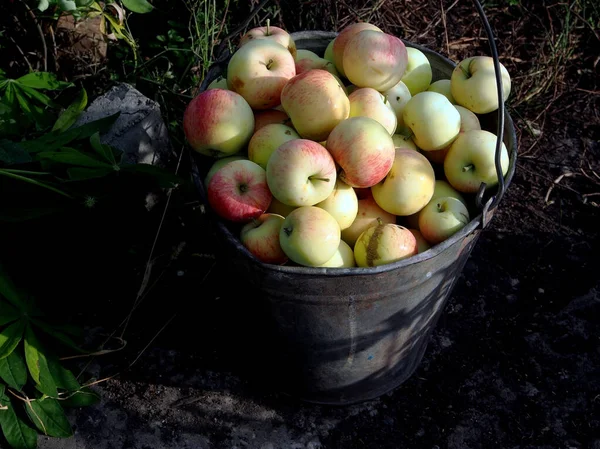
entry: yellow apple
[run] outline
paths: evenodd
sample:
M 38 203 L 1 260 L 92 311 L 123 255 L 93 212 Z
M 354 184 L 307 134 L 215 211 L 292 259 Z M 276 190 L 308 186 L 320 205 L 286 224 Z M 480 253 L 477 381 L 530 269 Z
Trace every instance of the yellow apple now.
M 395 262 L 415 255 L 418 251 L 416 237 L 406 228 L 396 224 L 378 222 L 375 226 L 371 226 L 360 235 L 354 247 L 354 256 L 358 267 L 369 267 L 378 266 Z
M 407 47 L 408 63 L 404 74 L 401 79 L 408 88 L 412 96 L 413 96 L 420 92 L 427 90 L 432 80 L 432 69 L 429 60 L 425 54 L 417 48 L 411 47 Z

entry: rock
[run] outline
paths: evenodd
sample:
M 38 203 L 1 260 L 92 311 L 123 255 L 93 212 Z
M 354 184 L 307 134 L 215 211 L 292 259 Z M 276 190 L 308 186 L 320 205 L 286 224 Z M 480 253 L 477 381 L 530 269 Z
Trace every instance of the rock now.
M 78 126 L 119 112 L 121 113 L 109 131 L 100 136 L 102 143 L 111 145 L 124 152 L 124 163 L 143 163 L 165 167 L 174 158 L 174 152 L 168 135 L 168 131 L 161 114 L 159 104 L 145 96 L 129 84 L 121 83 L 94 100 L 81 115 L 74 126 Z

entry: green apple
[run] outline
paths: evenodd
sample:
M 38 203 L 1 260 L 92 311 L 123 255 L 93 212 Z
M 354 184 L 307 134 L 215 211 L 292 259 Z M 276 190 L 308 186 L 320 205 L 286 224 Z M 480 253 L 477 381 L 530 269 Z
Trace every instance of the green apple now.
M 333 192 L 337 177 L 335 163 L 330 153 L 319 143 L 306 139 L 293 139 L 282 144 L 272 153 L 267 164 L 266 173 L 267 183 L 274 197 L 283 203 L 292 206 L 312 206 L 324 200 Z
M 358 267 L 372 267 L 392 263 L 412 256 L 417 254 L 417 243 L 415 238 L 408 228 L 395 224 L 379 222 L 374 226 L 371 226 L 360 235 L 354 247 L 354 256 Z
M 412 96 L 407 86 L 401 80 L 397 84 L 383 93 L 387 100 L 390 104 L 396 115 L 397 121 L 397 126 L 396 133 L 399 133 L 408 135 L 412 133 L 406 126 L 403 117 L 403 112 L 406 105 Z
M 429 91 L 436 92 L 443 94 L 451 103 L 455 105 L 456 101 L 452 95 L 451 88 L 451 83 L 450 79 L 440 79 L 430 84 L 427 90 Z
M 227 80 L 226 78 L 220 76 L 216 78 L 208 85 L 206 90 L 217 88 L 226 89 L 228 89 Z
M 331 258 L 326 262 L 319 267 L 338 268 L 350 268 L 356 266 L 353 249 L 344 241 L 340 240 L 339 246 L 337 250 Z
M 495 70 L 493 58 L 489 56 L 474 56 L 462 60 L 454 69 L 451 75 L 451 91 L 456 103 L 478 114 L 485 114 L 497 110 L 499 106 Z M 500 72 L 502 83 L 502 89 L 504 101 L 508 100 L 511 90 L 511 79 L 507 70 L 504 65 L 500 63 Z
M 267 21 L 266 26 L 262 27 L 256 27 L 249 30 L 242 36 L 238 48 L 254 40 L 267 40 L 275 42 L 286 48 L 295 59 L 297 51 L 295 41 L 287 31 L 279 27 L 271 26 L 268 18 Z
M 419 152 L 419 150 L 411 138 L 402 134 L 395 134 L 391 136 L 396 149 L 408 149 Z
M 327 71 L 320 69 L 313 69 L 297 75 L 287 82 L 281 93 L 281 105 L 292 121 L 293 126 L 301 137 L 319 142 L 325 140 L 336 125 L 348 118 L 350 107 L 348 97 L 338 79 Z
M 335 38 L 328 43 L 328 44 L 325 50 L 323 58 L 331 62 L 335 65 L 335 59 L 333 53 L 333 47 L 335 42 Z
M 452 197 L 457 199 L 467 206 L 467 203 L 465 199 L 462 194 L 455 189 L 446 181 L 438 178 L 435 182 L 434 191 L 430 202 L 438 198 L 443 197 Z M 420 211 L 415 213 L 409 216 L 404 217 L 403 222 L 410 228 L 418 228 L 419 219 L 419 215 L 423 209 Z
M 394 160 L 394 143 L 390 134 L 378 121 L 369 117 L 350 117 L 339 124 L 334 128 L 327 139 L 326 144 L 327 149 L 341 169 L 339 176 L 343 181 L 353 187 L 363 188 L 372 186 L 382 180 L 387 174 Z
M 316 206 L 322 208 L 330 213 L 337 221 L 342 231 L 350 226 L 356 218 L 358 211 L 358 199 L 355 190 L 350 186 L 338 178 L 333 191 L 325 200 L 316 204 Z
M 282 250 L 279 237 L 281 227 L 285 219 L 283 216 L 271 213 L 265 213 L 245 224 L 240 231 L 240 242 L 259 260 L 265 263 L 281 265 L 285 263 L 288 259 L 287 255 Z
M 202 92 L 189 103 L 184 112 L 183 119 L 183 128 L 186 139 L 192 149 L 203 155 L 214 157 L 222 157 L 229 156 L 244 150 L 252 135 L 254 127 L 254 114 L 248 102 L 238 93 L 228 90 L 215 88 Z
M 217 171 L 228 163 L 237 160 L 249 160 L 246 156 L 242 154 L 238 154 L 226 157 L 215 160 L 209 169 L 205 177 L 204 181 L 205 189 L 209 184 L 213 176 Z
M 287 48 L 272 40 L 262 39 L 255 39 L 247 42 L 234 52 L 227 66 L 227 82 L 230 89 L 242 95 L 254 110 L 260 110 L 273 108 L 279 105 L 281 101 L 281 93 L 283 88 L 290 79 L 296 75 L 295 60 Z
M 340 236 L 341 231 L 335 218 L 325 210 L 314 206 L 302 206 L 292 211 L 285 219 L 280 230 L 280 243 L 283 250 L 290 259 L 298 264 L 306 266 L 319 266 L 330 260 L 339 248 Z
M 404 74 L 401 79 L 408 88 L 412 96 L 413 96 L 420 92 L 427 90 L 431 83 L 433 74 L 430 62 L 426 55 L 418 49 L 413 47 L 407 47 L 408 62 Z
M 458 136 L 460 129 L 460 115 L 457 109 L 448 100 L 444 95 L 436 92 L 424 91 L 413 96 L 404 107 L 403 114 L 404 123 L 412 132 L 415 143 L 419 148 L 425 151 L 429 151 L 441 149 L 447 146 Z
M 416 240 L 417 244 L 417 254 L 423 253 L 424 252 L 429 249 L 430 249 L 431 246 L 423 236 L 421 232 L 417 229 L 411 228 L 408 229 L 412 233 Z
M 444 161 L 444 174 L 449 183 L 457 190 L 464 193 L 476 193 L 483 182 L 489 187 L 495 186 L 498 182 L 495 161 L 495 153 L 497 138 L 495 134 L 485 130 L 470 130 L 458 136 L 448 151 Z M 501 146 L 501 169 L 503 176 L 507 173 L 509 166 L 509 155 L 506 147 L 502 141 Z
M 291 140 L 301 138 L 294 129 L 286 125 L 273 123 L 263 127 L 254 133 L 248 144 L 248 159 L 258 164 L 266 170 L 268 160 L 273 152 L 282 144 Z
M 375 201 L 371 195 L 367 194 L 366 196 L 359 199 L 358 202 L 358 208 L 356 217 L 352 224 L 347 228 L 343 230 L 341 236 L 344 241 L 353 248 L 359 236 L 368 228 L 378 223 L 378 219 L 385 223 L 396 223 L 396 216 L 383 210 Z M 370 193 L 370 188 L 366 190 Z
M 343 56 L 344 73 L 349 81 L 358 87 L 370 87 L 381 92 L 388 90 L 398 83 L 405 72 L 408 60 L 406 46 L 397 36 L 369 29 L 361 31 L 350 38 L 345 45 Z
M 431 199 L 435 185 L 435 174 L 431 163 L 420 153 L 410 149 L 397 149 L 395 153 L 393 164 L 386 177 L 379 183 L 371 187 L 373 197 L 380 207 L 390 213 L 399 216 L 405 216 L 413 214 L 422 209 Z
M 391 136 L 396 131 L 397 123 L 397 119 L 394 111 L 391 105 L 384 95 L 378 91 L 372 88 L 367 87 L 365 88 L 359 88 L 355 90 L 348 96 L 350 103 L 350 110 L 349 117 L 357 117 L 361 116 L 373 118 L 384 126 Z
M 469 213 L 465 205 L 459 199 L 452 197 L 440 197 L 428 203 L 419 215 L 419 229 L 424 238 L 432 245 L 437 244 L 445 240 L 460 230 L 470 222 Z
M 346 77 L 343 65 L 343 55 L 347 42 L 355 35 L 361 31 L 366 30 L 373 30 L 379 32 L 383 32 L 381 29 L 374 25 L 367 22 L 358 22 L 346 26 L 339 33 L 334 40 L 333 45 L 332 52 L 336 68 L 342 77 Z

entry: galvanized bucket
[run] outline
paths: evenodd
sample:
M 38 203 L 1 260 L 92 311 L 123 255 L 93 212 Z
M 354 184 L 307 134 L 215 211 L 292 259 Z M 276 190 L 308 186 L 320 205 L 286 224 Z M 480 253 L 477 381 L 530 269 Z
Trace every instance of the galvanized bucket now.
M 468 225 L 450 238 L 425 252 L 399 262 L 372 268 L 315 268 L 271 265 L 260 262 L 239 242 L 237 228 L 232 228 L 211 212 L 206 198 L 202 179 L 208 168 L 206 159 L 190 151 L 195 184 L 222 242 L 222 258 L 230 263 L 236 274 L 266 302 L 269 323 L 274 332 L 259 351 L 269 352 L 270 366 L 260 364 L 256 368 L 275 382 L 272 387 L 304 401 L 324 404 L 345 405 L 375 398 L 393 389 L 410 377 L 419 365 L 426 349 L 430 335 L 482 230 L 492 217 L 504 190 L 510 184 L 516 166 L 517 142 L 514 126 L 509 114 L 504 112 L 503 140 L 510 154 L 510 166 L 502 187 L 471 215 L 476 215 Z M 292 34 L 298 48 L 308 49 L 323 55 L 327 43 L 337 35 L 329 32 L 311 31 Z M 429 58 L 433 71 L 433 80 L 449 78 L 455 64 L 437 53 L 406 41 L 406 45 L 417 47 Z M 482 121 L 482 126 L 493 131 L 500 115 L 492 113 Z M 204 88 L 218 73 L 217 69 L 203 84 Z

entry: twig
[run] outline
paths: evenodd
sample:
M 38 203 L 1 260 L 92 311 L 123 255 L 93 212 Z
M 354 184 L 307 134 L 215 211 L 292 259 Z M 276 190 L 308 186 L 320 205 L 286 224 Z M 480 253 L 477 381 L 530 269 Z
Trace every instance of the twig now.
M 12 37 L 13 36 L 9 36 L 9 38 L 14 44 L 23 57 L 29 68 L 30 72 L 32 72 L 34 71 L 32 66 L 29 60 L 21 48 Z
M 43 57 L 44 70 L 46 73 L 47 69 L 47 52 L 48 54 L 47 46 L 45 38 L 43 31 L 35 14 L 34 13 L 24 0 L 20 0 L 28 11 L 34 22 L 37 28 L 41 38 L 43 47 L 43 51 L 44 59 Z
M 563 178 L 568 177 L 573 177 L 577 175 L 577 173 L 569 172 L 562 174 L 556 178 L 548 189 L 546 194 L 544 200 L 546 204 L 553 204 L 554 202 L 555 201 L 549 202 L 549 197 L 552 191 L 556 185 L 559 185 Z
M 446 46 L 446 54 L 449 55 L 450 53 L 449 40 L 447 27 L 446 18 L 446 12 L 445 12 L 443 4 L 444 4 L 444 0 L 440 0 L 440 6 L 441 10 L 442 20 L 444 31 L 444 35 Z

